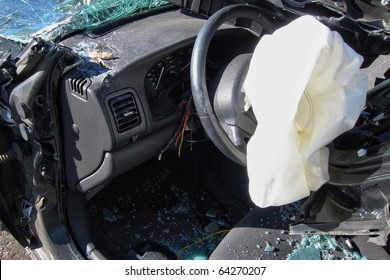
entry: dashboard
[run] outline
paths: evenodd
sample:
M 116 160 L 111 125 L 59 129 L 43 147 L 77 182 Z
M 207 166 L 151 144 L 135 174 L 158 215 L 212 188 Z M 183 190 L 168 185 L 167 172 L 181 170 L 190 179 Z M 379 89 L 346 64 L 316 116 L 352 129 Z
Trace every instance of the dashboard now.
M 60 109 L 66 169 L 67 186 L 92 196 L 114 178 L 157 155 L 168 142 L 179 126 L 183 113 L 180 104 L 191 95 L 190 76 L 190 68 L 192 49 L 197 34 L 204 23 L 206 19 L 196 18 L 175 9 L 140 19 L 112 29 L 104 34 L 83 33 L 75 35 L 61 42 L 65 46 L 71 48 L 80 55 L 80 62 L 64 76 L 60 98 Z M 226 25 L 219 30 L 209 48 L 206 73 L 208 83 L 212 86 L 214 78 L 223 66 L 238 54 L 252 52 L 259 39 L 247 30 Z M 92 55 L 97 53 L 110 53 L 112 58 L 99 63 L 91 59 Z

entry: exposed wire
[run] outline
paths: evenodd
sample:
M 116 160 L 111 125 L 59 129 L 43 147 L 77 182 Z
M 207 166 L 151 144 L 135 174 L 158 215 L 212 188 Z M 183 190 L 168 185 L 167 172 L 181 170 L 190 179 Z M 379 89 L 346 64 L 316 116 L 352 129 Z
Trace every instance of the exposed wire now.
M 184 123 L 186 115 L 184 114 L 182 121 L 180 125 L 172 136 L 171 138 L 165 146 L 160 152 L 159 157 L 158 155 L 158 160 L 161 160 L 163 153 L 165 153 L 171 146 L 177 137 L 180 132 L 181 132 L 183 123 Z M 192 96 L 190 96 L 187 102 L 187 104 L 185 112 L 187 112 L 188 109 L 191 104 L 192 100 Z M 191 92 L 190 90 L 186 92 L 186 94 Z
M 201 243 L 212 237 L 222 233 L 226 233 L 231 231 L 231 229 L 224 229 L 226 230 L 222 230 L 209 235 L 195 242 L 184 247 L 183 248 L 184 250 L 188 250 L 191 246 Z
M 181 155 L 181 148 L 183 143 L 184 135 L 185 130 L 188 119 L 191 114 L 191 106 L 190 106 L 184 122 L 183 127 L 181 133 L 181 139 L 180 144 L 178 150 L 178 156 L 180 159 Z M 191 129 L 192 131 L 192 128 Z
M 177 145 L 179 140 L 182 136 L 184 133 L 186 125 L 188 119 L 188 115 L 190 112 L 192 108 L 191 103 L 190 105 L 184 116 L 185 116 L 184 123 L 183 121 L 182 127 L 180 132 L 176 138 L 175 143 L 175 145 Z
M 177 145 L 179 141 L 179 140 L 183 134 L 183 127 L 182 129 L 181 127 L 180 132 L 177 136 L 175 141 L 175 145 Z

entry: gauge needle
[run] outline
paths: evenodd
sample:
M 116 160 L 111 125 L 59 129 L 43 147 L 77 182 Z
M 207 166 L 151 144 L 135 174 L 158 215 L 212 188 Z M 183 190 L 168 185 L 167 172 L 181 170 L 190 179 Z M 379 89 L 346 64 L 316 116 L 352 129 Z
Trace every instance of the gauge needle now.
M 157 90 L 159 86 L 163 73 L 165 69 L 165 67 L 163 67 L 160 73 L 158 81 L 156 85 L 155 90 Z
M 183 67 L 181 69 L 182 72 L 184 70 L 192 63 L 190 62 L 188 63 Z

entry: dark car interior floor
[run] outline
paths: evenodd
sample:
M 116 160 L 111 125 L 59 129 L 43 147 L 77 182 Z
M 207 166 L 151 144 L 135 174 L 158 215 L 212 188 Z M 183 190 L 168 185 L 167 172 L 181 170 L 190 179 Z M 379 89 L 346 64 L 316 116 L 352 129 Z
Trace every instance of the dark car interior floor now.
M 223 157 L 211 143 L 203 143 L 183 152 L 179 159 L 176 150 L 163 155 L 161 162 L 156 158 L 115 179 L 110 185 L 89 201 L 89 211 L 97 231 L 98 239 L 105 248 L 98 248 L 103 252 L 108 250 L 110 254 L 119 259 L 136 258 L 137 254 L 143 258 L 196 259 L 207 259 L 230 229 L 242 218 L 249 209 L 250 200 L 238 201 L 232 197 L 244 197 L 239 192 L 244 193 L 247 180 L 245 170 L 226 159 L 220 161 L 216 159 Z M 229 185 L 228 192 L 222 188 L 224 183 Z

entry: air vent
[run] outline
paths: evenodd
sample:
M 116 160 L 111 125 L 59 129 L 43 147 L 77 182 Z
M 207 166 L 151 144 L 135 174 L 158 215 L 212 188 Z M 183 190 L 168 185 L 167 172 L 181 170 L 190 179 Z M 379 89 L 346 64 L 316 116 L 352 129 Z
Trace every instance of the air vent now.
M 77 74 L 72 78 L 68 80 L 68 84 L 70 89 L 73 94 L 85 100 L 87 100 L 87 90 L 91 83 L 91 81 L 87 78 L 81 74 Z
M 134 97 L 130 92 L 125 94 L 121 95 L 111 99 L 109 102 L 116 124 L 118 132 L 123 132 L 135 127 L 139 125 L 141 121 L 139 114 Z

